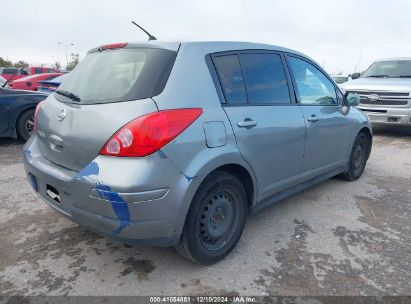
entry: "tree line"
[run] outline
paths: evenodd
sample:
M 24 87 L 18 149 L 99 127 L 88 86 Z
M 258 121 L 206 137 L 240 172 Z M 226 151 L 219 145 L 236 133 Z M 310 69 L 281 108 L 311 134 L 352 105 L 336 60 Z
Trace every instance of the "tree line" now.
M 29 66 L 29 65 L 26 61 L 22 60 L 20 60 L 17 62 L 13 63 L 12 61 L 4 59 L 1 56 L 0 59 L 0 67 L 10 67 L 23 68 L 28 68 Z
M 11 67 L 19 68 L 23 69 L 27 69 L 30 65 L 29 63 L 23 60 L 19 60 L 19 61 L 13 63 L 12 61 L 0 57 L 0 67 L 6 67 L 4 68 Z M 79 60 L 79 55 L 77 54 L 71 54 L 72 58 L 72 60 L 68 62 L 68 66 L 66 68 L 67 72 L 73 70 L 76 65 L 78 64 Z M 59 70 L 61 70 L 61 65 L 59 61 L 56 61 L 55 63 L 50 66 L 53 68 Z

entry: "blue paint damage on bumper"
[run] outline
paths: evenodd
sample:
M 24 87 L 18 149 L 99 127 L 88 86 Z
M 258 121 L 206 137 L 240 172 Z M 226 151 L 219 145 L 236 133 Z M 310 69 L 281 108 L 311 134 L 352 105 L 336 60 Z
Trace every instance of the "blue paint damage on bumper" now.
M 130 224 L 130 213 L 128 205 L 121 197 L 117 192 L 113 192 L 109 186 L 100 183 L 96 186 L 96 190 L 99 194 L 101 198 L 109 200 L 115 213 L 117 217 L 120 222 L 119 228 L 112 233 L 115 235 L 119 235 L 122 230 Z
M 87 178 L 91 179 L 96 185 L 96 190 L 102 200 L 103 199 L 108 200 L 111 204 L 112 208 L 118 219 L 120 223 L 118 228 L 111 232 L 116 236 L 120 234 L 123 229 L 127 227 L 130 223 L 130 213 L 128 205 L 124 200 L 119 194 L 118 192 L 112 191 L 111 187 L 107 185 L 98 180 L 98 176 L 100 171 L 99 166 L 97 162 L 94 161 L 89 164 L 78 174 L 77 179 L 79 180 L 83 180 Z

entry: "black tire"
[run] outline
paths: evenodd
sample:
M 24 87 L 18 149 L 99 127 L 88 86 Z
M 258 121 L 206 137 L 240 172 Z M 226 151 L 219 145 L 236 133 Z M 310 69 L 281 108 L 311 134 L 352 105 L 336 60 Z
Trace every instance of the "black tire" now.
M 199 187 L 193 199 L 187 215 L 181 238 L 176 248 L 179 253 L 184 257 L 198 264 L 207 265 L 212 264 L 224 258 L 234 247 L 238 241 L 243 231 L 247 215 L 247 196 L 243 185 L 239 179 L 231 174 L 223 171 L 215 171 L 206 178 Z
M 344 173 L 339 176 L 348 181 L 353 181 L 358 179 L 363 173 L 369 154 L 370 144 L 368 138 L 365 134 L 361 132 L 357 136 L 354 142 L 350 157 L 348 170 Z
M 34 109 L 29 109 L 31 110 L 27 110 L 21 114 L 17 121 L 16 128 L 18 136 L 21 140 L 26 141 L 29 139 L 33 132 L 34 124 Z

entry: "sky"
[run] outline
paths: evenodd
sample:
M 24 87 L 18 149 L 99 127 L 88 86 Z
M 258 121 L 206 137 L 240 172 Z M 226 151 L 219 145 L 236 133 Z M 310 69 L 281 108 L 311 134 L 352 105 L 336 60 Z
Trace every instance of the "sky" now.
M 411 0 L 384 1 L 380 0 L 282 0 L 207 0 L 153 0 L 149 1 L 129 0 L 106 1 L 100 0 L 15 0 L 2 2 L 0 13 L 0 56 L 13 61 L 24 60 L 34 65 L 42 64 L 50 65 L 58 60 L 65 67 L 65 47 L 57 43 L 75 44 L 68 48 L 68 53 L 78 53 L 83 59 L 89 49 L 107 43 L 130 41 L 143 41 L 147 39 L 146 35 L 130 23 L 135 20 L 160 40 L 220 40 L 257 42 L 278 45 L 297 50 L 313 58 L 330 73 L 351 73 L 364 70 L 376 59 L 407 56 L 411 56 Z

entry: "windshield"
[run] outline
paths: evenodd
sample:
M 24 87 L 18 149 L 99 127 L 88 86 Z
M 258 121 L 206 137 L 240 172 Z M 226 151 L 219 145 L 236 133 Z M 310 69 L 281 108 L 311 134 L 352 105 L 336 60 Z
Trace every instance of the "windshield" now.
M 18 74 L 18 69 L 16 68 L 5 68 L 2 70 L 2 74 L 8 74 L 13 75 Z
M 366 72 L 361 77 L 378 77 L 387 78 L 385 77 L 392 78 L 411 77 L 411 60 L 392 60 L 390 61 L 386 61 L 376 62 L 372 64 Z
M 115 102 L 147 98 L 157 95 L 161 92 L 167 80 L 176 56 L 176 52 L 162 49 L 138 48 L 121 49 L 98 51 L 88 54 L 83 60 L 68 76 L 60 86 L 55 95 L 56 98 L 64 102 L 73 102 L 87 104 Z M 76 101 L 68 96 L 75 96 Z

